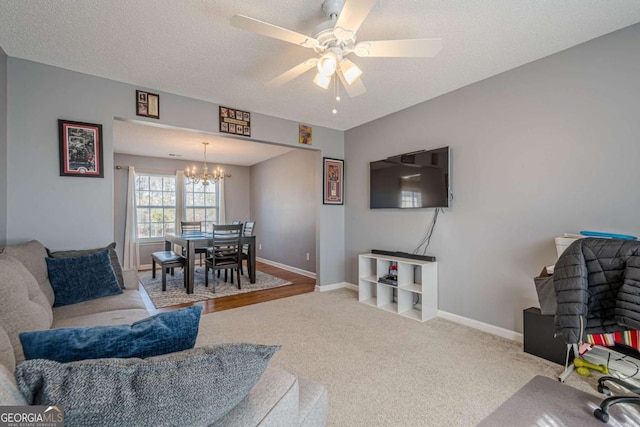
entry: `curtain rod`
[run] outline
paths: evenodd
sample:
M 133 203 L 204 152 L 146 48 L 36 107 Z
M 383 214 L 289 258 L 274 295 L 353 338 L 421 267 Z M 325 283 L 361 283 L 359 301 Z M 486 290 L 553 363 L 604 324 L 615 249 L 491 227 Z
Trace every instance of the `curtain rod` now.
M 137 170 L 144 172 L 150 173 L 167 174 L 175 174 L 176 171 L 156 170 L 148 169 L 144 168 L 140 168 Z M 116 165 L 115 168 L 117 170 L 128 170 L 130 166 Z M 232 175 L 228 173 L 225 173 L 225 177 L 230 178 L 228 177 L 232 177 Z

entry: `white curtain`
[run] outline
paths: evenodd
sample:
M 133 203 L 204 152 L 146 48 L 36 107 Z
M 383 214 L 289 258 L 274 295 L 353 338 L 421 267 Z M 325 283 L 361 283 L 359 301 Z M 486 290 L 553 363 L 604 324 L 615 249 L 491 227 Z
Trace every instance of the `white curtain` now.
M 225 184 L 225 179 L 221 179 L 219 182 L 219 197 L 218 216 L 219 216 L 218 220 L 218 224 L 222 225 L 226 224 L 226 220 L 225 197 L 225 190 L 224 192 Z
M 176 205 L 175 228 L 175 232 L 180 234 L 181 230 L 181 221 L 186 221 L 185 205 L 184 201 L 185 185 L 185 178 L 184 171 L 177 170 L 176 173 Z
M 139 268 L 139 244 L 136 235 L 136 214 L 135 191 L 135 186 L 136 176 L 134 167 L 130 165 L 128 173 L 127 201 L 126 208 L 125 231 L 124 257 L 123 264 L 125 269 Z

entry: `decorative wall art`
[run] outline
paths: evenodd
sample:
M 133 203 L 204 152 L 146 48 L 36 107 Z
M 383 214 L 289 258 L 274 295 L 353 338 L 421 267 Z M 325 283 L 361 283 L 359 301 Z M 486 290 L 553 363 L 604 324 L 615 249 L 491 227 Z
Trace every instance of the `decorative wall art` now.
M 225 133 L 243 136 L 251 137 L 251 117 L 249 112 L 234 109 L 220 106 L 219 109 L 220 132 Z
M 159 119 L 159 95 L 153 93 L 142 91 L 136 90 L 136 114 L 139 116 L 148 117 L 152 118 Z
M 300 144 L 311 145 L 312 143 L 312 127 L 310 126 L 300 124 L 299 127 L 299 142 Z
M 102 125 L 63 120 L 58 120 L 59 128 L 60 172 L 60 176 L 96 177 L 100 178 L 104 177 L 103 163 L 102 130 Z
M 344 160 L 328 158 L 323 158 L 324 170 L 324 177 L 323 181 L 324 185 L 323 194 L 323 204 L 328 204 L 343 205 L 344 203 L 343 193 L 344 189 Z

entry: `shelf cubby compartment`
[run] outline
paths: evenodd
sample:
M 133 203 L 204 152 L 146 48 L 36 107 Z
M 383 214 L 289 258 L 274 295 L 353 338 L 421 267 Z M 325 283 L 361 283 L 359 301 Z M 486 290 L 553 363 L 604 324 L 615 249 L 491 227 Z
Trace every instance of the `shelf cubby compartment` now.
M 377 306 L 377 278 L 376 276 L 377 260 L 369 257 L 359 257 L 359 268 L 358 273 L 359 277 L 359 281 L 358 285 L 359 289 L 359 301 L 373 306 Z
M 436 316 L 438 307 L 438 276 L 437 263 L 425 261 L 374 254 L 361 254 L 359 258 L 359 301 L 371 306 L 403 316 L 413 320 L 424 322 Z M 387 275 L 393 262 L 397 265 L 397 286 L 378 282 L 379 278 Z
M 390 286 L 384 284 L 378 283 L 377 286 L 377 307 L 383 307 L 393 303 L 394 288 Z

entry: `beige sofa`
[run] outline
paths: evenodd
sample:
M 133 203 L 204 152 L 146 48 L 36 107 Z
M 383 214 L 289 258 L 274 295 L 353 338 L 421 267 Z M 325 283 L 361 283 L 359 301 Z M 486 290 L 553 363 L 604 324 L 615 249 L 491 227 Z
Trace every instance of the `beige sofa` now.
M 150 316 L 138 290 L 139 283 L 135 271 L 124 271 L 124 293 L 66 306 L 53 308 L 54 296 L 48 278 L 45 258 L 47 254 L 45 247 L 36 240 L 24 244 L 6 247 L 0 255 L 0 405 L 15 404 L 14 398 L 16 394 L 15 381 L 12 374 L 16 365 L 24 359 L 18 333 L 25 331 L 67 327 L 129 324 Z M 285 371 L 269 367 L 259 381 L 244 399 L 224 417 L 216 422 L 215 426 L 271 426 L 321 426 L 326 424 L 328 405 L 326 388 L 316 382 L 300 379 Z

